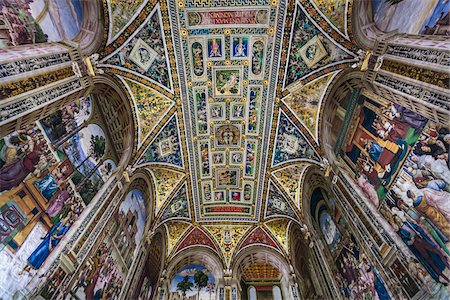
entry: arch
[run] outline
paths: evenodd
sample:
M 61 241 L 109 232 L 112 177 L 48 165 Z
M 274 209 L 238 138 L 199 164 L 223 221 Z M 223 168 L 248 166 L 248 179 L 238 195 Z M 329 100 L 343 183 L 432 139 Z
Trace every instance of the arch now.
M 148 247 L 148 254 L 145 267 L 146 268 L 145 272 L 147 275 L 148 280 L 151 291 L 157 291 L 158 280 L 161 276 L 163 272 L 166 258 L 165 253 L 166 243 L 164 238 L 164 234 L 162 230 L 156 230 L 158 231 L 154 234 Z M 150 292 L 150 295 L 154 296 L 154 292 Z
M 279 270 L 283 278 L 289 278 L 290 273 L 290 268 L 289 263 L 284 256 L 275 250 L 264 246 L 255 245 L 246 248 L 237 254 L 232 265 L 232 277 L 240 281 L 242 277 L 243 273 L 247 267 L 256 262 L 263 262 L 267 263 L 271 265 Z
M 314 216 L 317 209 L 317 204 L 312 202 L 314 190 L 319 187 L 325 189 L 323 190 L 328 191 L 328 186 L 327 179 L 324 175 L 324 171 L 316 166 L 310 166 L 306 171 L 304 176 L 303 187 L 302 201 L 303 201 L 302 205 L 304 213 L 305 220 L 305 224 L 311 229 L 313 228 L 314 220 Z
M 340 126 L 336 126 L 335 123 L 338 117 L 338 110 L 342 103 L 347 103 L 350 95 L 352 91 L 357 90 L 363 87 L 363 73 L 355 70 L 343 71 L 336 80 L 325 96 L 323 105 L 324 109 L 322 113 L 324 121 L 320 123 L 319 140 L 323 146 L 325 151 L 325 155 L 329 162 L 338 163 L 333 147 L 335 145 L 336 139 Z M 339 117 L 343 118 L 342 113 Z M 360 2 L 366 2 L 365 0 Z
M 170 261 L 167 265 L 166 270 L 167 276 L 170 282 L 176 274 L 178 272 L 183 268 L 193 264 L 202 265 L 206 267 L 216 279 L 223 278 L 223 271 L 224 267 L 221 258 L 215 252 L 210 249 L 206 247 L 200 246 L 196 246 L 188 249 L 185 249 L 175 255 Z
M 104 41 L 104 17 L 103 4 L 101 0 L 93 0 L 91 1 L 82 1 L 83 16 L 83 20 L 80 29 L 79 33 L 74 37 L 73 41 L 78 43 L 81 50 L 84 55 L 90 55 L 97 52 Z
M 253 286 L 251 286 L 248 288 L 249 300 L 257 300 L 257 296 L 255 287 Z
M 133 118 L 133 111 L 126 92 L 118 81 L 111 76 L 103 74 L 94 77 L 94 87 L 91 93 L 92 96 L 98 99 L 99 108 L 106 122 L 105 126 L 107 127 L 112 142 L 119 158 L 118 166 L 125 166 L 129 164 L 135 147 L 135 128 Z
M 314 298 L 316 292 L 314 284 L 313 274 L 314 266 L 312 266 L 310 262 L 311 252 L 309 245 L 310 241 L 307 236 L 305 231 L 297 224 L 293 224 L 289 235 L 290 241 L 290 253 L 293 269 L 297 276 L 299 283 L 300 294 L 301 294 L 303 299 L 307 299 Z
M 352 26 L 353 38 L 358 45 L 363 49 L 374 49 L 376 38 L 384 33 L 377 28 L 373 20 L 372 13 L 371 4 L 371 0 L 366 1 L 354 1 L 352 9 L 352 23 L 351 21 Z

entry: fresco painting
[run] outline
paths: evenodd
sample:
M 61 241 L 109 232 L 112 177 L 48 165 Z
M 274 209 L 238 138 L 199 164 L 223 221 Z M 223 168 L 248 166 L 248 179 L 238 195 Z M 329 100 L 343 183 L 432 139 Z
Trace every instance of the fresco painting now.
M 392 185 L 403 164 L 412 148 L 418 139 L 422 130 L 427 122 L 427 119 L 397 104 L 387 107 L 382 106 L 366 98 L 365 98 L 363 107 L 353 115 L 357 118 L 357 125 L 351 136 L 350 140 L 343 146 L 342 151 L 345 161 L 353 171 L 357 180 L 358 184 L 365 192 L 373 204 L 377 207 L 383 201 L 388 190 Z
M 450 234 L 450 173 L 449 166 L 450 132 L 448 128 L 437 126 L 430 122 L 423 131 L 417 143 L 409 155 L 399 174 L 395 183 L 387 195 L 385 203 L 380 207 L 380 211 L 415 256 L 418 263 L 422 265 L 428 273 L 428 280 L 443 283 L 448 283 L 449 264 L 450 252 L 448 245 Z
M 337 244 L 340 240 L 341 235 L 332 218 L 327 212 L 325 212 L 321 214 L 319 219 L 320 227 L 325 238 L 326 243 L 330 249 L 332 251 L 336 249 L 337 245 Z
M 64 40 L 72 40 L 79 32 L 82 24 L 83 16 L 82 0 L 56 0 L 49 2 L 47 6 L 45 0 L 3 0 L 0 4 L 0 10 L 3 14 L 8 30 L 4 29 L 0 30 L 0 48 L 29 44 L 48 42 L 56 42 Z
M 316 225 L 322 233 L 321 237 L 328 246 L 327 257 L 333 270 L 337 284 L 342 296 L 346 299 L 374 299 L 387 300 L 391 299 L 383 281 L 375 266 L 371 262 L 368 256 L 365 252 L 367 250 L 361 248 L 356 238 L 351 231 L 348 222 L 340 212 L 340 210 L 333 199 L 326 194 L 319 188 L 313 191 L 311 203 L 311 212 L 317 223 Z
M 117 299 L 121 291 L 125 277 L 124 269 L 121 268 L 120 261 L 117 252 L 107 242 L 103 241 L 94 253 L 92 253 L 86 263 L 81 267 L 81 271 L 74 286 L 72 288 L 71 293 L 75 295 L 80 299 Z
M 429 0 L 419 1 L 411 0 L 395 1 L 399 3 L 391 3 L 391 1 L 376 0 L 372 0 L 372 8 L 373 18 L 378 28 L 385 32 L 397 30 L 401 33 L 415 34 L 442 35 L 448 36 L 450 34 L 449 23 L 450 2 L 446 0 Z
M 139 189 L 132 189 L 125 197 L 107 227 L 110 228 L 109 232 L 101 241 L 97 249 L 91 253 L 85 263 L 81 268 L 76 282 L 71 288 L 71 293 L 81 299 L 115 299 L 119 296 L 128 271 L 133 260 L 137 254 L 139 246 L 143 238 L 144 228 L 146 220 L 146 207 L 144 195 Z
M 132 260 L 137 254 L 139 246 L 144 234 L 144 228 L 146 221 L 146 204 L 143 193 L 137 189 L 132 189 L 127 195 L 121 204 L 117 215 L 115 218 L 119 228 L 116 231 L 114 242 L 127 266 L 130 267 Z
M 5 269 L 15 279 L 7 283 L 11 287 L 7 292 L 13 294 L 29 283 L 32 276 L 48 266 L 52 262 L 48 258 L 59 249 L 58 245 L 95 195 L 111 174 L 116 165 L 112 159 L 103 159 L 106 142 L 105 134 L 98 125 L 88 123 L 91 112 L 91 101 L 90 97 L 78 100 L 49 116 L 25 128 L 8 135 L 0 140 L 0 218 L 6 231 L 1 233 L 0 258 L 3 262 L 6 258 Z M 1 283 L 3 287 L 6 282 Z
M 246 58 L 248 57 L 249 49 L 249 38 L 244 36 L 240 36 L 238 37 L 234 37 L 232 38 L 232 42 L 230 46 L 231 50 L 231 57 L 234 59 L 241 59 Z
M 326 17 L 337 29 L 343 33 L 345 33 L 346 27 L 345 29 L 346 21 L 346 8 L 347 0 L 312 0 L 317 7 Z
M 222 38 L 218 37 L 214 37 L 212 38 L 207 40 L 208 55 L 207 55 L 209 59 L 220 59 L 224 58 L 224 46 Z
M 207 268 L 201 265 L 194 264 L 185 267 L 180 270 L 175 276 L 172 281 L 169 288 L 170 292 L 170 299 L 176 300 L 186 299 L 185 297 L 193 298 L 200 300 L 209 300 L 213 296 L 215 296 L 215 278 Z M 197 289 L 196 282 L 200 284 L 201 288 Z
M 305 14 L 301 6 L 297 6 L 294 24 L 293 33 L 290 44 L 289 60 L 286 72 L 285 85 L 288 86 L 298 80 L 320 68 L 332 63 L 352 58 L 352 56 L 334 43 L 333 41 L 323 34 L 321 30 L 312 22 L 308 15 Z
M 113 40 L 121 32 L 127 27 L 128 23 L 132 20 L 134 15 L 139 12 L 145 0 L 127 1 L 113 0 L 109 0 L 110 19 L 112 20 L 110 27 L 110 35 Z

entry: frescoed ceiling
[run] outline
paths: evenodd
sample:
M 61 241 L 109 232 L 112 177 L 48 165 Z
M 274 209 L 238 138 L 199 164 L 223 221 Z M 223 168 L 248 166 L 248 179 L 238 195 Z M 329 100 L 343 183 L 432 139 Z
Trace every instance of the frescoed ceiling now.
M 255 243 L 283 253 L 289 250 L 288 231 L 292 222 L 302 223 L 302 201 L 303 175 L 310 165 L 321 165 L 320 126 L 325 96 L 342 71 L 356 62 L 358 49 L 352 40 L 351 23 L 352 0 L 301 0 L 297 1 L 275 0 L 171 0 L 159 2 L 155 0 L 126 1 L 104 0 L 105 20 L 108 28 L 100 54 L 100 65 L 109 74 L 115 76 L 129 95 L 129 102 L 134 111 L 135 133 L 134 166 L 147 168 L 154 184 L 153 230 L 163 225 L 168 235 L 169 256 L 186 248 L 200 245 L 217 252 L 227 267 L 239 250 Z M 268 277 L 276 275 L 261 263 L 260 270 Z

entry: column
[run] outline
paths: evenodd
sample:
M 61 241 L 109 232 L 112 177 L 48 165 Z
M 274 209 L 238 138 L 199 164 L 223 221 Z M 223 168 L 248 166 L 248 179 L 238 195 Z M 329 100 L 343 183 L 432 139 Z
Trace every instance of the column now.
M 60 109 L 69 103 L 87 94 L 92 84 L 91 76 L 95 74 L 89 58 L 82 58 L 77 44 L 70 42 L 63 43 L 49 43 L 29 45 L 0 49 L 0 120 L 1 136 L 6 135 L 20 128 L 38 120 Z

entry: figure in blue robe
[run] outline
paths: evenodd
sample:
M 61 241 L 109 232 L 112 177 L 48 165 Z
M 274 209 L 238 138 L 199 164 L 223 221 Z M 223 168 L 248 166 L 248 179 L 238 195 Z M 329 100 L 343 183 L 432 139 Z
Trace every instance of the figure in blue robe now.
M 39 269 L 51 252 L 57 246 L 68 230 L 69 226 L 61 224 L 61 220 L 58 223 L 54 225 L 43 239 L 42 241 L 35 250 L 28 258 L 28 263 L 31 267 L 35 269 Z
M 57 190 L 58 186 L 56 181 L 50 173 L 49 174 L 39 181 L 34 181 L 33 183 L 41 192 L 44 197 L 48 200 L 52 199 L 51 198 Z
M 389 295 L 388 291 L 386 289 L 382 280 L 380 276 L 374 267 L 373 266 L 371 267 L 375 278 L 374 282 L 375 288 L 376 291 L 380 300 L 390 300 L 391 298 Z
M 373 141 L 369 141 L 370 148 L 369 149 L 369 153 L 370 155 L 373 160 L 378 161 L 379 158 L 383 150 L 383 149 L 377 142 Z

